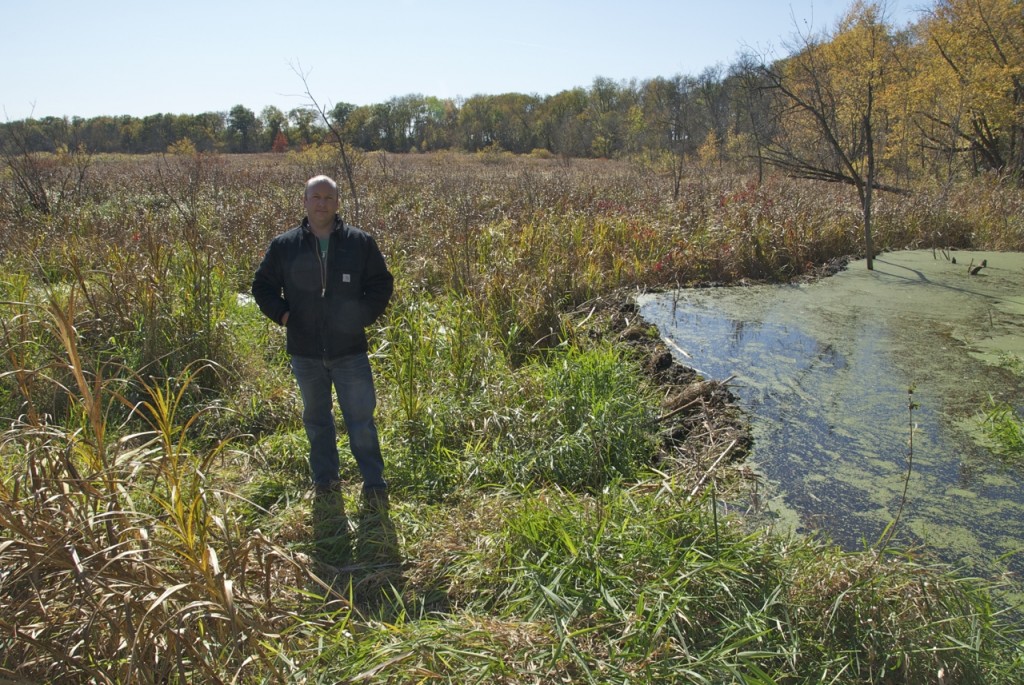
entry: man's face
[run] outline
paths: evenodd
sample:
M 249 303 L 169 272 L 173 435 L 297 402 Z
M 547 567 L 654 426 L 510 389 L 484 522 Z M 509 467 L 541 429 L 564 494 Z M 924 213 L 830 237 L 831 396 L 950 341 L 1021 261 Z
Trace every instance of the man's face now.
M 317 224 L 324 224 L 329 221 L 333 221 L 334 215 L 338 212 L 339 203 L 336 190 L 329 184 L 321 182 L 306 189 L 304 197 L 304 207 L 311 222 Z

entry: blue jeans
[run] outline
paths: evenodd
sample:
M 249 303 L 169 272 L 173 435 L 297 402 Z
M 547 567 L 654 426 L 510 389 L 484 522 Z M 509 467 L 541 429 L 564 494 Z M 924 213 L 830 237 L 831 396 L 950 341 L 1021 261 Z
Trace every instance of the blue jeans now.
M 366 352 L 328 360 L 295 356 L 291 357 L 291 365 L 303 402 L 303 422 L 310 445 L 309 461 L 314 485 L 325 488 L 338 480 L 340 467 L 333 410 L 332 386 L 335 391 L 349 438 L 349 445 L 362 476 L 364 489 L 385 488 L 387 484 L 383 476 L 384 466 L 374 419 L 376 397 L 370 364 Z

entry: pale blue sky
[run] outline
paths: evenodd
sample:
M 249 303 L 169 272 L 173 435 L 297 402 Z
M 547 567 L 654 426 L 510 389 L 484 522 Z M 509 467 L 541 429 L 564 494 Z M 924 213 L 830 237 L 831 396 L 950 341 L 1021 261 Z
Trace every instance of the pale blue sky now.
M 307 103 L 297 70 L 305 71 L 311 92 L 324 106 L 343 101 L 361 106 L 412 93 L 448 98 L 515 92 L 549 95 L 577 86 L 588 87 L 598 75 L 618 81 L 699 73 L 715 63 L 727 66 L 745 49 L 784 54 L 784 44 L 800 28 L 827 29 L 848 10 L 853 0 L 514 0 L 378 0 L 315 2 L 184 0 L 156 3 L 145 0 L 0 0 L 0 121 L 27 117 L 172 114 L 226 111 L 238 103 L 258 112 L 270 104 L 287 111 Z M 930 0 L 888 0 L 889 15 L 897 26 L 919 19 L 918 8 L 931 5 Z

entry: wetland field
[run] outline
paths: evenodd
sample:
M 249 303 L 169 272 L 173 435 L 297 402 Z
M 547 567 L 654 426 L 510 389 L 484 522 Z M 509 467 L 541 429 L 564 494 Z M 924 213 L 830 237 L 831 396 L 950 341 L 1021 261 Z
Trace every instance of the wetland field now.
M 862 264 L 859 204 L 852 188 L 697 165 L 681 180 L 640 161 L 545 158 L 498 153 L 352 154 L 352 183 L 343 182 L 343 215 L 375 236 L 396 279 L 395 298 L 369 333 L 391 506 L 369 512 L 360 502 L 358 473 L 341 437 L 344 489 L 327 508 L 311 494 L 300 406 L 278 329 L 248 299 L 252 275 L 271 237 L 300 221 L 302 185 L 318 173 L 344 178 L 336 151 L 315 145 L 301 152 L 259 155 L 178 154 L 89 158 L 44 157 L 36 179 L 48 196 L 45 213 L 33 208 L 7 168 L 0 176 L 0 680 L 30 683 L 553 683 L 1017 683 L 1024 680 L 1024 641 L 1020 620 L 1020 452 L 996 450 L 972 427 L 997 413 L 1009 435 L 1020 420 L 1020 253 L 1024 248 L 1024 191 L 1003 179 L 979 178 L 875 198 L 875 271 Z

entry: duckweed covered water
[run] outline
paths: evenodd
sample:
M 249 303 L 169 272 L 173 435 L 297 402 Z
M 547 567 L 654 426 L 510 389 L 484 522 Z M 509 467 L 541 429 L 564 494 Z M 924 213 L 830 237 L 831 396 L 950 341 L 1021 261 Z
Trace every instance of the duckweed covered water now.
M 914 426 L 909 490 L 896 540 L 921 547 L 922 552 L 988 576 L 1004 570 L 1024 573 L 1024 465 L 996 456 L 980 437 L 979 419 L 990 398 L 1011 404 L 1020 415 L 1024 406 L 1024 380 L 998 364 L 1001 354 L 1024 356 L 1024 253 L 953 252 L 956 264 L 941 254 L 927 250 L 883 254 L 869 272 L 864 261 L 854 262 L 836 276 L 806 285 L 693 289 L 640 297 L 641 314 L 690 356 L 679 360 L 713 379 L 737 378 L 730 384 L 751 419 L 755 446 L 749 460 L 762 475 L 769 492 L 771 513 L 801 532 L 820 530 L 849 550 L 875 544 L 899 508 L 910 453 L 911 422 Z M 989 265 L 972 277 L 967 268 L 985 260 Z

